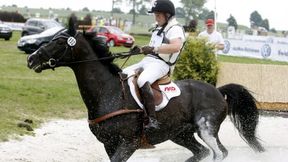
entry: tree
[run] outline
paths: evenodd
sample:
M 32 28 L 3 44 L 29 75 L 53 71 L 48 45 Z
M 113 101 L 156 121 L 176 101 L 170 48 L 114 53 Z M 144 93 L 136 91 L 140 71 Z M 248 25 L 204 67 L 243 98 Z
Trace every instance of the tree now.
M 206 2 L 206 0 L 183 0 L 179 1 L 183 4 L 183 8 L 185 12 L 186 20 L 187 23 L 189 21 L 189 17 L 191 17 L 191 15 L 194 19 L 198 17 L 198 16 L 202 11 L 204 9 L 202 9 L 204 5 Z
M 146 5 L 142 5 L 142 6 L 139 11 L 139 14 L 142 15 L 147 15 L 148 11 L 148 9 L 144 6 Z
M 132 13 L 133 15 L 133 24 L 135 24 L 136 20 L 136 16 L 140 8 L 141 5 L 142 7 L 143 3 L 147 3 L 151 1 L 149 0 L 127 0 L 130 5 L 132 2 L 132 8 L 129 13 Z
M 204 9 L 203 8 L 201 12 L 198 16 L 198 19 L 204 20 L 207 19 L 208 16 L 209 18 L 208 14 L 209 16 L 211 11 L 205 8 Z
M 185 18 L 186 16 L 185 15 L 185 11 L 182 7 L 178 7 L 175 9 L 176 15 L 177 17 L 181 18 Z
M 264 27 L 268 32 L 270 28 L 269 26 L 269 22 L 268 19 L 264 19 L 261 24 L 261 25 L 259 26 Z
M 259 27 L 264 27 L 268 32 L 270 28 L 269 24 L 269 21 L 270 20 L 266 19 L 263 20 L 260 14 L 256 11 L 255 11 L 251 13 L 250 17 L 251 27 L 256 27 L 254 26 Z
M 211 19 L 215 20 L 215 12 L 213 10 L 209 12 L 206 18 L 207 19 Z
M 230 16 L 227 20 L 228 24 L 228 26 L 232 26 L 236 29 L 234 30 L 237 30 L 238 26 L 236 19 L 234 18 L 235 17 L 230 14 Z
M 118 13 L 120 12 L 119 11 L 115 9 L 115 5 L 122 3 L 122 0 L 112 0 L 112 5 L 111 16 L 113 16 L 113 13 Z M 114 12 L 114 11 L 118 11 L 118 12 Z M 119 8 L 118 9 L 122 12 Z
M 84 11 L 89 12 L 89 9 L 86 7 L 85 7 L 81 10 Z
M 255 11 L 251 13 L 250 18 L 251 27 L 253 27 L 255 24 L 257 27 L 261 26 L 263 20 L 262 19 L 261 15 L 256 11 Z
M 0 20 L 8 22 L 25 22 L 26 20 L 20 13 L 16 12 L 10 12 L 4 11 L 0 11 Z
M 123 13 L 120 8 L 113 8 L 111 13 L 119 13 Z M 113 15 L 114 14 L 112 14 L 112 15 Z

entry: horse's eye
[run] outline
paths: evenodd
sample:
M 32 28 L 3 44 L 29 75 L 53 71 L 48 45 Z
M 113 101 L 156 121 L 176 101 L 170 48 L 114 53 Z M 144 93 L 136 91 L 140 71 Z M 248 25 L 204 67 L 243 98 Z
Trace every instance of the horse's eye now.
M 64 41 L 61 40 L 57 41 L 57 44 L 62 45 L 66 42 Z

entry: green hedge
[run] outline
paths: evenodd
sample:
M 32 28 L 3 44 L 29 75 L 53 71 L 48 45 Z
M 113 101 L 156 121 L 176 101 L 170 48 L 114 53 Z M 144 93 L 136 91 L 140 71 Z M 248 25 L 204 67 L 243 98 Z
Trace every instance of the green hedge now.
M 173 78 L 177 80 L 187 79 L 191 79 L 200 80 L 209 83 L 213 85 L 216 85 L 218 71 L 218 67 L 217 60 L 215 54 L 215 47 L 211 44 L 207 43 L 207 40 L 201 38 L 193 37 L 189 37 L 186 42 L 185 46 L 180 55 L 174 70 L 173 74 Z

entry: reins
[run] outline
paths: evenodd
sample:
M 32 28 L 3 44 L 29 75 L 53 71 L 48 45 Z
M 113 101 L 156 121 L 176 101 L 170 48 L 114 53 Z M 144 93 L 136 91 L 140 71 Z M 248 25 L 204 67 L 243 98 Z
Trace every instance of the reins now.
M 100 61 L 112 59 L 117 58 L 123 59 L 126 58 L 128 59 L 123 63 L 126 63 L 130 56 L 143 54 L 142 53 L 133 51 L 134 50 L 131 50 L 127 52 L 112 53 L 114 55 L 105 57 L 92 59 L 88 60 L 74 61 L 67 63 L 69 62 L 61 62 L 59 58 L 58 59 L 50 58 L 47 63 L 42 66 L 47 66 L 47 65 L 53 68 L 60 66 L 68 66 L 68 65 L 84 63 L 89 62 Z M 56 35 L 51 41 L 61 38 L 67 39 L 67 44 L 64 52 L 60 58 L 64 57 L 69 49 L 70 49 L 71 52 L 73 52 L 73 49 L 76 43 L 77 42 L 75 38 L 77 37 L 79 33 L 76 33 L 74 36 L 70 36 L 69 34 L 62 32 L 66 30 L 63 30 L 59 31 L 60 35 Z
M 66 56 L 67 52 L 69 51 L 71 52 L 71 56 L 73 56 L 73 50 L 75 45 L 77 41 L 75 38 L 77 37 L 78 33 L 77 33 L 73 36 L 71 36 L 67 34 L 62 32 L 60 35 L 55 36 L 52 40 L 52 41 L 57 39 L 62 38 L 66 39 L 67 41 L 66 47 L 61 49 L 56 52 L 60 54 L 62 50 L 64 52 L 63 53 L 60 57 L 56 59 L 54 58 L 50 58 L 46 63 L 42 64 L 42 67 L 48 66 L 53 69 L 56 67 L 63 66 L 67 66 L 75 64 L 85 63 L 90 62 L 107 60 L 111 59 L 118 58 L 122 59 L 127 58 L 124 62 L 123 66 L 131 56 L 136 55 L 143 54 L 139 51 L 131 50 L 127 52 L 124 52 L 114 53 L 110 56 L 92 59 L 68 62 L 61 62 L 61 59 Z M 89 125 L 94 125 L 113 117 L 116 116 L 124 114 L 133 113 L 140 113 L 144 111 L 141 109 L 130 109 L 124 108 L 119 110 L 118 110 L 99 117 L 95 119 L 89 120 L 88 121 Z M 44 52 L 45 56 L 49 58 L 48 52 Z M 123 85 L 123 80 L 122 83 Z
M 67 63 L 68 62 L 62 62 L 58 61 L 53 58 L 49 59 L 48 63 L 50 67 L 65 66 L 76 64 L 85 63 L 89 62 L 100 61 L 112 59 L 116 58 L 120 58 L 122 59 L 131 57 L 129 56 L 137 55 L 141 55 L 139 54 L 132 54 L 129 52 L 122 52 L 120 53 L 114 53 L 113 56 L 106 57 L 93 59 L 87 60 L 75 61 Z

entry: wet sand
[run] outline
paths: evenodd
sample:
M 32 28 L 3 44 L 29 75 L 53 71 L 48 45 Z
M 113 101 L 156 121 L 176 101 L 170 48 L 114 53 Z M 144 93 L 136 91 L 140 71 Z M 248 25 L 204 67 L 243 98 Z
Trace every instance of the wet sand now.
M 107 154 L 106 154 L 103 146 L 89 130 L 86 119 L 80 120 L 56 120 L 43 124 L 41 128 L 35 130 L 35 136 L 25 136 L 20 139 L 22 140 L 13 140 L 6 142 L 0 143 L 0 161 L 7 162 L 77 162 L 105 162 L 109 161 Z M 261 116 L 258 129 L 258 135 L 267 151 L 260 154 L 253 151 L 240 137 L 237 131 L 228 118 L 222 124 L 219 134 L 220 139 L 229 152 L 228 156 L 223 162 L 287 162 L 288 156 L 288 118 L 283 117 Z M 184 161 L 192 155 L 190 151 L 169 141 L 156 145 L 156 149 L 142 150 L 137 150 L 127 162 L 179 162 Z M 204 162 L 208 162 L 212 161 L 212 155 L 211 155 L 202 161 Z

